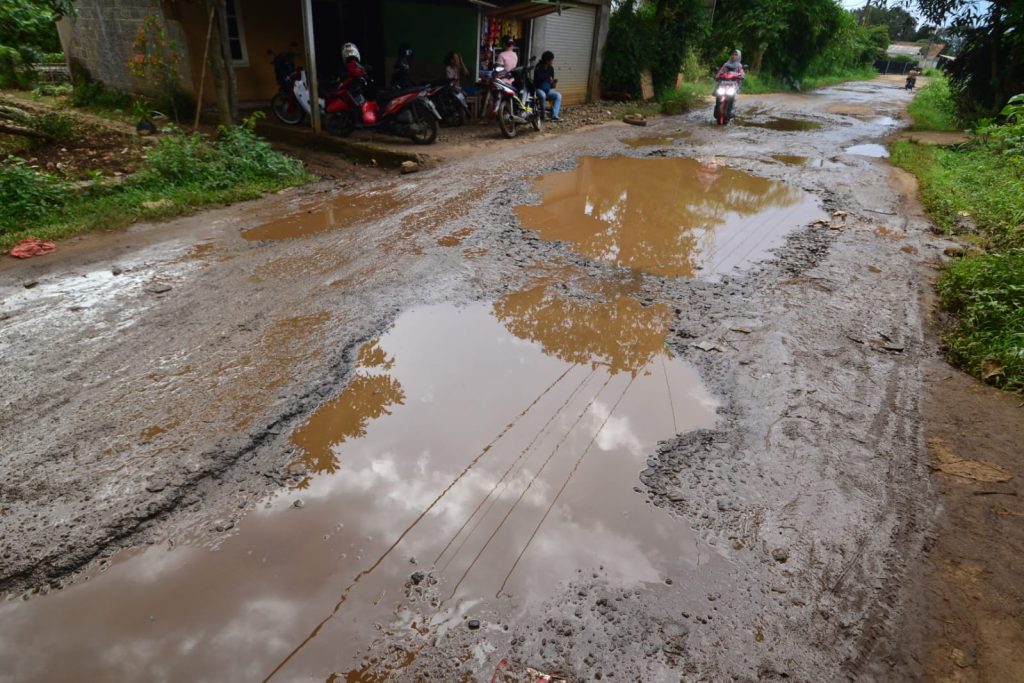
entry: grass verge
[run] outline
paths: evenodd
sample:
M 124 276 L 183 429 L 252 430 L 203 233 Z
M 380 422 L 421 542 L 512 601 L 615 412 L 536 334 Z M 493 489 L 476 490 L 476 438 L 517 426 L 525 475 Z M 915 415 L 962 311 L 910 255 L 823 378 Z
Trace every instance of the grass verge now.
M 937 77 L 922 88 L 912 102 L 908 105 L 907 110 L 913 122 L 910 130 L 921 131 L 953 131 L 962 130 L 955 112 L 955 104 L 952 98 L 947 81 L 944 77 Z
M 65 180 L 40 171 L 11 156 L 0 163 L 0 204 L 8 209 L 0 216 L 0 248 L 7 249 L 21 239 L 30 236 L 47 239 L 59 239 L 89 231 L 117 229 L 143 219 L 162 219 L 191 212 L 200 207 L 250 199 L 310 180 L 299 161 L 272 150 L 267 142 L 254 135 L 251 120 L 249 125 L 222 131 L 216 139 L 178 133 L 165 135 L 147 153 L 140 169 L 118 185 L 105 184 L 98 179 L 88 187 L 76 189 Z
M 976 142 L 954 149 L 902 140 L 892 144 L 891 159 L 894 164 L 911 172 L 919 179 L 922 201 L 934 223 L 948 233 L 958 235 L 986 249 L 997 249 L 1024 245 L 1024 182 L 1011 156 L 997 154 L 987 147 Z
M 956 318 L 944 338 L 951 361 L 984 381 L 1004 389 L 1024 393 L 1024 148 L 1016 142 L 1024 138 L 1024 123 L 1009 122 L 1001 126 L 991 125 L 969 143 L 955 148 L 944 148 L 903 140 L 892 145 L 892 162 L 918 176 L 923 203 L 933 222 L 943 229 L 983 248 L 949 263 L 936 284 L 941 305 Z
M 1003 389 L 1024 393 L 1024 247 L 989 253 L 969 255 L 951 263 L 940 278 L 937 287 L 941 304 L 958 317 L 956 323 L 945 337 L 950 359 L 971 373 Z

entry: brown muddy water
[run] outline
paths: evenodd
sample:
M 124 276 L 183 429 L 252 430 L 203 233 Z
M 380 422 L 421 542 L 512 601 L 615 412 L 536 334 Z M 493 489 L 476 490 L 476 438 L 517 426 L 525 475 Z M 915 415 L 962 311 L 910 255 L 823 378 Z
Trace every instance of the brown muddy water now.
M 687 131 L 679 131 L 679 132 L 658 136 L 643 136 L 631 138 L 626 138 L 622 140 L 623 144 L 633 148 L 637 148 L 661 146 L 671 146 L 678 140 L 685 140 L 690 138 L 691 134 Z
M 806 166 L 814 168 L 842 168 L 843 164 L 826 159 L 794 155 L 777 154 L 771 156 L 771 158 L 784 164 L 792 166 Z
M 822 128 L 821 124 L 817 122 L 803 119 L 779 118 L 756 119 L 741 117 L 737 117 L 733 120 L 736 125 L 743 127 L 753 127 L 767 129 L 782 132 L 799 132 L 815 130 Z
M 431 306 L 404 313 L 383 336 L 363 346 L 348 385 L 293 433 L 301 484 L 252 511 L 218 548 L 160 545 L 116 559 L 106 571 L 57 593 L 0 604 L 0 681 L 232 681 L 356 679 L 369 643 L 396 634 L 412 635 L 427 648 L 434 637 L 473 618 L 484 621 L 483 631 L 512 623 L 582 571 L 593 572 L 613 584 L 638 587 L 666 581 L 694 580 L 722 560 L 699 547 L 687 528 L 633 490 L 658 439 L 714 424 L 716 405 L 692 368 L 669 355 L 664 344 L 671 313 L 660 305 L 643 306 L 625 290 L 605 286 L 571 297 L 549 281 L 541 281 L 489 304 Z M 411 607 L 406 595 L 412 573 L 433 569 L 438 582 L 436 603 Z
M 250 241 L 296 239 L 354 225 L 359 222 L 395 210 L 399 202 L 391 187 L 357 194 L 337 196 L 325 203 L 246 230 L 242 234 L 245 239 Z
M 575 170 L 547 174 L 534 180 L 534 189 L 541 194 L 541 205 L 519 206 L 516 210 L 523 227 L 535 230 L 543 240 L 565 241 L 585 257 L 656 275 L 693 277 L 701 271 L 708 275 L 743 267 L 764 257 L 768 250 L 780 245 L 787 232 L 824 216 L 811 195 L 778 181 L 761 178 L 705 160 L 679 158 L 581 157 Z

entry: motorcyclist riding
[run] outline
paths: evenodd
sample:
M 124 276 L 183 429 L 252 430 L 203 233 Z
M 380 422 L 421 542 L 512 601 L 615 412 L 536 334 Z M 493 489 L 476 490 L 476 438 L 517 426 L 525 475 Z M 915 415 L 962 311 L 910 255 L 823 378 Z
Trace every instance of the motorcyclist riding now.
M 741 51 L 735 48 L 731 53 L 729 59 L 719 70 L 716 76 L 716 80 L 721 79 L 734 80 L 739 88 L 739 84 L 745 76 L 744 70 L 741 61 Z

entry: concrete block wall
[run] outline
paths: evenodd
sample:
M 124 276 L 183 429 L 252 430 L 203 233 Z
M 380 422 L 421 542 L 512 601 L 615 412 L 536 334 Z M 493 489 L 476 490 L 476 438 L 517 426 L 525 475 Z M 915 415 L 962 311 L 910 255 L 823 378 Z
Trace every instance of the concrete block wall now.
M 109 87 L 129 92 L 153 94 L 158 88 L 155 84 L 143 82 L 131 75 L 126 66 L 132 55 L 132 42 L 143 20 L 150 15 L 157 15 L 164 19 L 169 36 L 178 43 L 180 57 L 181 87 L 187 94 L 192 92 L 187 44 L 180 23 L 173 21 L 167 21 L 160 0 L 79 0 L 77 17 L 62 19 L 58 27 L 64 49 L 74 72 L 81 68 L 93 79 L 101 81 Z

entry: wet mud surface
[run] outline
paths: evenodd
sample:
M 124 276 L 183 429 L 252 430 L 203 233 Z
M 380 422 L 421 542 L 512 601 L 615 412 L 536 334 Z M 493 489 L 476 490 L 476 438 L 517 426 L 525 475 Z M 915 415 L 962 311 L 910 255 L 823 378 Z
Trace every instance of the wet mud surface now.
M 654 121 L 642 145 L 629 125 L 610 124 L 585 131 L 450 153 L 443 165 L 407 177 L 386 173 L 308 188 L 110 237 L 85 239 L 44 260 L 0 266 L 0 351 L 4 356 L 2 497 L 3 529 L 0 623 L 1 680 L 326 680 L 492 680 L 528 680 L 525 666 L 579 680 L 885 680 L 913 670 L 898 649 L 910 600 L 904 587 L 917 574 L 935 513 L 922 420 L 922 359 L 930 355 L 916 291 L 928 276 L 919 266 L 942 252 L 921 221 L 908 216 L 883 160 L 842 152 L 890 135 L 909 95 L 882 80 L 799 96 L 741 97 L 767 118 L 815 121 L 819 128 L 794 131 L 711 125 L 709 111 Z

